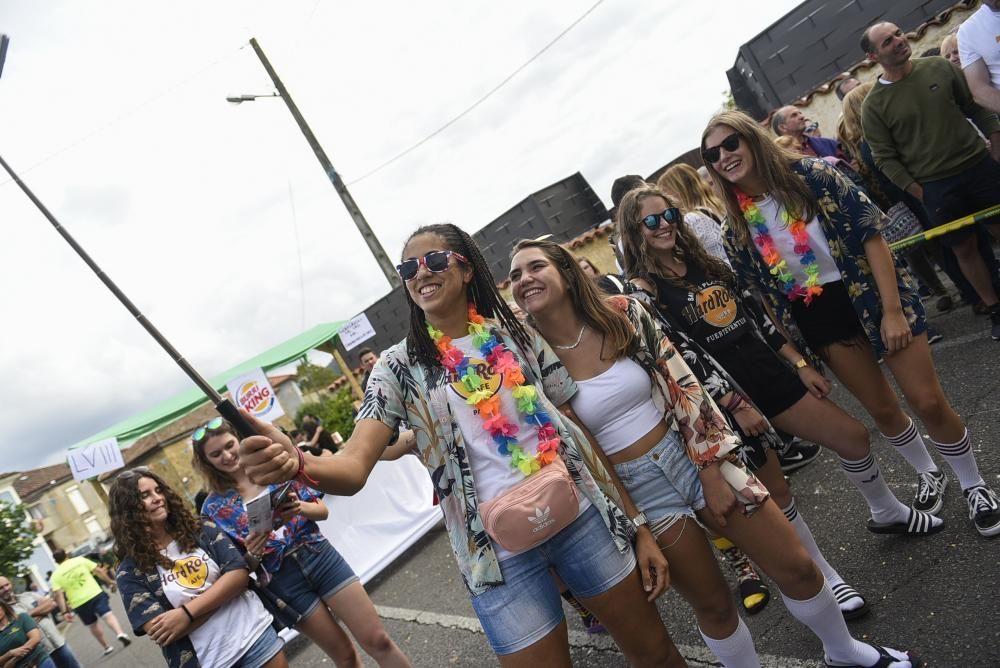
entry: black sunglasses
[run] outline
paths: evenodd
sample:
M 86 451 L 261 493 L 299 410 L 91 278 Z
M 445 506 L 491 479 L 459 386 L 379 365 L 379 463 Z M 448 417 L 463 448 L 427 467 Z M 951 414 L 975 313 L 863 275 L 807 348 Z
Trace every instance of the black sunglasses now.
M 656 230 L 660 225 L 660 218 L 667 224 L 676 225 L 681 219 L 681 213 L 679 209 L 675 207 L 670 207 L 658 214 L 651 214 L 639 220 L 648 230 Z
M 706 163 L 713 164 L 719 161 L 721 157 L 721 149 L 725 149 L 728 152 L 733 152 L 739 147 L 741 140 L 740 134 L 734 132 L 726 137 L 716 146 L 702 149 L 701 154 Z
M 422 257 L 408 259 L 404 261 L 396 267 L 401 278 L 405 281 L 410 281 L 415 277 L 421 265 L 425 266 L 430 272 L 439 273 L 447 270 L 450 257 L 454 256 L 457 261 L 467 264 L 468 260 L 464 256 L 457 252 L 449 250 L 439 250 L 437 251 L 431 251 Z

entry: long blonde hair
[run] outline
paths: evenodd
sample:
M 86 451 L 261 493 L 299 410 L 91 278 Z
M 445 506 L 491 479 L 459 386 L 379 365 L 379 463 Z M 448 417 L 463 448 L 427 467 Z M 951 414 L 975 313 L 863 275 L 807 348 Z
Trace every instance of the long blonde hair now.
M 874 86 L 873 82 L 867 82 L 857 86 L 846 95 L 842 102 L 843 110 L 841 122 L 838 128 L 838 140 L 849 149 L 855 159 L 860 159 L 860 143 L 864 137 L 862 126 L 862 114 L 863 104 L 865 99 Z
M 688 213 L 701 209 L 706 209 L 719 218 L 725 215 L 725 205 L 702 179 L 694 168 L 684 163 L 679 163 L 669 168 L 657 181 L 657 186 L 675 198 L 678 206 Z
M 791 215 L 803 215 L 807 220 L 819 215 L 820 211 L 816 197 L 799 176 L 791 169 L 791 165 L 803 157 L 775 144 L 773 138 L 748 115 L 739 111 L 722 111 L 712 117 L 701 137 L 701 148 L 703 152 L 706 147 L 706 137 L 717 127 L 726 127 L 737 133 L 753 157 L 755 171 L 764 180 L 766 189 L 785 209 Z M 746 246 L 751 243 L 749 228 L 738 203 L 737 196 L 738 187 L 723 178 L 710 163 L 705 165 L 718 190 L 722 193 L 728 218 L 739 244 Z

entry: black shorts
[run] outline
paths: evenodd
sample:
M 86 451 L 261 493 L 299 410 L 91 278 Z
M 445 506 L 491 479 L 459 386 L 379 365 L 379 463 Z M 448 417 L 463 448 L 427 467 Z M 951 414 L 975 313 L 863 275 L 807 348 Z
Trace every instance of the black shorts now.
M 90 599 L 78 607 L 73 609 L 73 611 L 85 625 L 89 626 L 96 623 L 99 617 L 109 614 L 111 611 L 107 594 L 102 590 L 100 594 Z
M 781 357 L 764 342 L 751 334 L 709 351 L 733 378 L 768 420 L 785 411 L 805 396 L 808 391 L 795 372 Z
M 930 214 L 933 227 L 937 227 L 987 208 L 1000 204 L 1000 164 L 993 160 L 991 156 L 987 155 L 976 164 L 955 176 L 922 183 L 924 204 Z M 969 226 L 944 235 L 938 238 L 943 245 L 952 246 L 975 233 L 975 226 Z M 1000 224 L 1000 217 L 991 217 L 980 223 L 992 225 Z
M 808 306 L 801 300 L 790 303 L 791 314 L 805 341 L 814 352 L 822 356 L 829 345 L 836 343 L 852 344 L 867 341 L 867 337 L 843 282 L 838 281 L 824 284 L 822 294 L 812 300 Z

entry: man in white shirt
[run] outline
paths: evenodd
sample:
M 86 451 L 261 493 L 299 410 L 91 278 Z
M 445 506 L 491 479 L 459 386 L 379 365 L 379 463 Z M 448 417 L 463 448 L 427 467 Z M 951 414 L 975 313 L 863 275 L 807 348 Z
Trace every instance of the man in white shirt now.
M 1000 114 L 1000 0 L 983 0 L 980 8 L 960 26 L 958 33 L 959 56 L 962 69 L 976 102 L 982 106 Z

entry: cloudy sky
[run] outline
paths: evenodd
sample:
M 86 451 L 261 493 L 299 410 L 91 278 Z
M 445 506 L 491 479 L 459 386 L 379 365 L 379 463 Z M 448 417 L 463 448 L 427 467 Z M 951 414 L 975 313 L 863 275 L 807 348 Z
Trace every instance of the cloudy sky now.
M 0 85 L 0 153 L 101 266 L 190 361 L 206 375 L 220 372 L 318 323 L 350 318 L 385 293 L 389 287 L 280 99 L 267 99 L 237 106 L 224 101 L 227 95 L 273 91 L 247 40 L 255 35 L 336 166 L 349 183 L 433 131 L 481 97 L 594 5 L 595 0 L 556 0 L 544 3 L 249 1 L 2 0 L 0 30 L 12 38 Z M 613 178 L 624 173 L 647 173 L 695 145 L 706 118 L 719 107 L 737 48 L 798 4 L 798 0 L 635 3 L 605 0 L 564 37 L 478 108 L 417 150 L 350 189 L 391 258 L 397 258 L 407 233 L 420 223 L 453 221 L 474 232 L 533 191 L 580 170 L 606 203 Z M 4 470 L 19 470 L 63 460 L 66 447 L 189 386 L 189 381 L 80 261 L 6 175 L 0 175 L 0 215 L 3 219 L 0 366 L 5 389 L 0 413 L 7 435 L 0 447 Z

